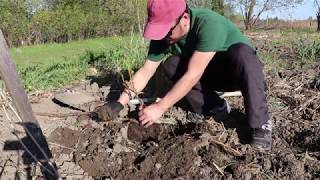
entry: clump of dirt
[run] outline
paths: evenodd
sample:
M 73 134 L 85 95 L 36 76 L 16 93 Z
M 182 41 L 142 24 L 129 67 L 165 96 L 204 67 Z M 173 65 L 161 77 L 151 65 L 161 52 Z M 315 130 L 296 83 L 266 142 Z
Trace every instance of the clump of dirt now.
M 154 124 L 147 128 L 146 128 L 142 126 L 137 122 L 135 121 L 131 121 L 131 123 L 129 124 L 127 133 L 128 137 L 129 140 L 138 142 L 153 141 L 159 141 L 168 135 L 168 129 L 167 129 L 159 124 Z
M 77 143 L 78 144 L 80 132 L 78 131 L 67 128 L 57 128 L 51 133 L 48 139 L 49 142 L 54 143 L 59 145 L 59 147 L 55 147 L 52 151 L 59 156 L 61 154 L 69 154 L 72 152 L 72 148 L 76 147 Z M 63 147 L 65 148 L 60 148 Z

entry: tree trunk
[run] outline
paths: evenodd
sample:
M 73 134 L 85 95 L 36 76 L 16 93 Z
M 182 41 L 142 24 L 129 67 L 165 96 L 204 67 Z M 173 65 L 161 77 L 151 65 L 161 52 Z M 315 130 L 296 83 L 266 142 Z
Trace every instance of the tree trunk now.
M 317 23 L 318 27 L 317 25 L 317 31 L 320 31 L 320 11 L 317 16 Z
M 246 19 L 245 21 L 244 19 L 245 30 L 249 30 L 251 28 L 250 23 L 250 21 Z
M 253 14 L 253 10 L 255 5 L 256 5 L 256 0 L 253 0 L 249 2 L 245 5 L 245 17 L 244 21 L 245 25 L 245 29 L 247 30 L 251 29 L 253 24 L 252 23 L 253 17 L 252 19 Z

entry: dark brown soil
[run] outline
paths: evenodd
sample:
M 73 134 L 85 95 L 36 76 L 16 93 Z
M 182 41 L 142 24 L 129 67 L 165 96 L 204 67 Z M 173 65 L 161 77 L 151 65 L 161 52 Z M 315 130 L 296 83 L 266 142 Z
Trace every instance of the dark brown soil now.
M 230 118 L 224 122 L 217 122 L 213 118 L 200 116 L 175 107 L 165 114 L 164 119 L 168 124 L 155 124 L 147 129 L 137 124 L 135 106 L 126 107 L 121 113 L 120 117 L 114 121 L 102 122 L 83 112 L 79 111 L 79 107 L 73 108 L 54 103 L 50 94 L 36 95 L 30 97 L 35 112 L 53 113 L 57 115 L 82 112 L 76 116 L 54 117 L 38 116 L 41 127 L 45 133 L 58 168 L 62 178 L 71 179 L 300 179 L 320 179 L 320 138 L 318 134 L 320 130 L 320 62 L 295 69 L 297 56 L 294 49 L 284 44 L 271 46 L 266 46 L 268 38 L 253 39 L 260 50 L 273 54 L 288 65 L 284 70 L 266 67 L 267 94 L 269 109 L 273 126 L 273 146 L 270 152 L 261 152 L 254 149 L 248 144 L 251 133 L 246 124 L 242 97 L 232 97 L 226 98 L 232 108 Z M 58 92 L 77 91 L 84 92 L 102 101 L 106 99 L 117 97 L 120 87 L 118 82 L 113 88 L 113 83 L 119 80 L 110 76 L 111 82 L 106 82 L 107 86 L 101 87 L 103 83 L 97 84 L 91 84 L 86 81 L 63 88 Z M 7 179 L 17 178 L 17 173 L 22 171 L 19 157 L 23 148 L 14 148 L 6 151 L 12 153 L 5 157 L 5 149 L 0 153 L 0 163 L 3 167 L 0 177 Z M 29 163 L 25 169 L 25 176 L 30 178 L 40 176 L 41 172 L 33 169 L 34 165 Z M 6 144 L 11 134 L 10 128 L 3 128 L 1 132 L 2 141 Z M 0 118 L 1 127 L 9 127 L 8 123 L 4 120 L 5 114 L 1 113 Z M 86 107 L 80 107 L 81 111 L 91 111 L 97 104 L 90 104 Z M 152 93 L 147 91 L 144 95 L 148 98 Z
M 73 149 L 74 160 L 88 175 L 98 179 L 104 178 L 125 179 L 172 179 L 176 178 L 184 179 L 320 179 L 320 139 L 317 134 L 320 130 L 320 110 L 319 106 L 320 98 L 320 91 L 311 86 L 313 79 L 319 71 L 313 71 L 320 66 L 315 64 L 309 71 L 291 71 L 275 72 L 270 69 L 267 73 L 269 108 L 274 126 L 273 137 L 273 149 L 269 152 L 260 152 L 252 148 L 243 140 L 249 132 L 245 125 L 245 117 L 241 98 L 232 97 L 228 99 L 233 108 L 230 119 L 223 124 L 210 119 L 205 119 L 199 116 L 195 116 L 176 108 L 167 113 L 173 116 L 178 125 L 170 125 L 158 124 L 145 128 L 136 123 L 135 119 L 123 118 L 109 122 L 99 122 L 94 126 L 85 125 L 80 127 L 78 131 L 62 128 L 57 129 L 51 134 L 50 141 Z M 70 153 L 70 150 L 64 150 L 56 153 Z

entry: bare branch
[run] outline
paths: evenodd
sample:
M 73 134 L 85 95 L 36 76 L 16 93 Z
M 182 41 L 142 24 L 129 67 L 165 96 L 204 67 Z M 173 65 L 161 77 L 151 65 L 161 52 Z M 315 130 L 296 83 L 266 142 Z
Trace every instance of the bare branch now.
M 248 29 L 256 23 L 259 19 L 262 14 L 268 11 L 274 10 L 274 11 L 282 9 L 295 7 L 295 6 L 300 4 L 305 0 L 228 0 L 229 3 L 235 6 L 238 6 L 241 11 L 246 28 L 247 29 Z
M 319 2 L 316 0 L 314 1 L 318 8 L 320 8 Z

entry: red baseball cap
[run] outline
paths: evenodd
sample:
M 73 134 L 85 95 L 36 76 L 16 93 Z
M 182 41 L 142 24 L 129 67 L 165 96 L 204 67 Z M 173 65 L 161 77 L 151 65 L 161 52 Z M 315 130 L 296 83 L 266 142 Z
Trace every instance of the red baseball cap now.
M 184 12 L 186 8 L 186 4 L 185 0 L 148 0 L 147 4 L 148 16 L 148 20 L 146 25 L 145 28 L 143 36 L 148 39 L 154 40 L 158 40 L 163 39 L 170 30 L 172 26 L 173 22 L 175 22 L 180 15 Z

